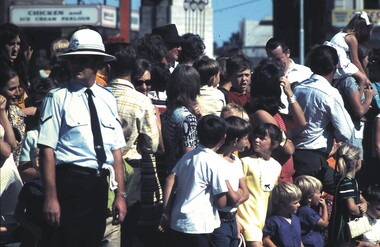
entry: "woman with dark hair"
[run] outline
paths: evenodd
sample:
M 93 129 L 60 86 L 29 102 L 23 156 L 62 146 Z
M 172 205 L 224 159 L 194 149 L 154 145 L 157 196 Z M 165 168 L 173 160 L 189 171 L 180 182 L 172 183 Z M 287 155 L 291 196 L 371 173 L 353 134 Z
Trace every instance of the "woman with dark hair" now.
M 181 63 L 186 64 L 191 66 L 193 63 L 198 61 L 204 55 L 205 45 L 200 36 L 196 34 L 191 33 L 187 33 L 181 36 L 184 40 L 181 45 L 182 51 L 180 52 L 178 62 Z
M 13 99 L 13 103 L 15 103 L 21 108 L 25 108 L 24 101 L 27 96 L 26 92 L 28 87 L 29 82 L 28 73 L 28 63 L 27 56 L 23 53 L 27 51 L 28 47 L 23 31 L 17 26 L 11 23 L 5 23 L 0 26 L 0 66 L 7 66 L 13 69 L 17 74 L 19 78 L 20 84 L 20 93 L 17 98 Z
M 14 149 L 13 154 L 16 165 L 18 166 L 23 141 L 25 137 L 26 126 L 25 123 L 25 118 L 26 116 L 17 105 L 10 103 L 19 97 L 20 92 L 19 88 L 20 84 L 18 75 L 14 70 L 6 66 L 3 67 L 0 67 L 0 94 L 6 98 L 7 102 L 6 109 L 8 116 L 9 121 L 13 128 L 18 144 L 16 148 Z
M 178 65 L 170 76 L 171 85 L 167 90 L 167 111 L 162 116 L 162 131 L 165 148 L 167 170 L 170 171 L 181 157 L 185 153 L 194 149 L 198 145 L 197 129 L 197 118 L 193 111 L 195 105 L 197 104 L 196 99 L 200 92 L 200 77 L 197 71 L 193 67 L 185 65 Z
M 163 203 L 163 194 L 161 185 L 158 174 L 161 170 L 161 160 L 161 155 L 164 151 L 163 141 L 161 127 L 160 113 L 157 106 L 155 105 L 157 125 L 159 134 L 159 145 L 156 153 L 152 154 L 142 152 L 141 167 L 142 171 L 141 198 L 141 209 L 139 219 L 139 232 L 144 234 L 138 234 L 139 240 L 148 246 L 152 244 L 153 239 L 157 240 L 157 233 L 156 229 L 161 218 Z M 131 74 L 131 80 L 136 90 L 148 97 L 150 96 L 149 94 L 151 86 L 151 73 L 152 67 L 148 60 L 140 58 L 136 59 L 134 68 Z
M 253 128 L 263 123 L 272 123 L 279 127 L 283 133 L 283 140 L 278 147 L 273 153 L 273 157 L 282 165 L 282 169 L 279 181 L 286 181 L 291 182 L 293 181 L 292 177 L 294 173 L 294 167 L 292 155 L 294 151 L 294 146 L 290 140 L 286 138 L 286 134 L 287 128 L 292 128 L 294 127 L 301 128 L 306 125 L 306 120 L 300 107 L 296 100 L 291 88 L 289 80 L 283 76 L 283 70 L 280 64 L 277 60 L 269 59 L 264 59 L 256 67 L 251 79 L 251 83 L 250 100 L 246 107 L 247 112 L 250 114 Z M 283 87 L 289 102 L 290 115 L 280 115 L 279 110 L 285 106 L 281 101 L 281 86 Z

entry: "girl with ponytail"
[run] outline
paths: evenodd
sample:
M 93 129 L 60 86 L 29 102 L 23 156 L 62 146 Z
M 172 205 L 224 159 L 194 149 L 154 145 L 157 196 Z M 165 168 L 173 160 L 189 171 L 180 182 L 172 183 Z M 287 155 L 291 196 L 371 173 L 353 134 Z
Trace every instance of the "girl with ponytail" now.
M 361 196 L 357 182 L 355 178 L 356 173 L 361 169 L 360 149 L 354 146 L 347 144 L 343 144 L 338 150 L 336 154 L 336 171 L 339 173 L 340 179 L 337 185 L 334 200 L 333 208 L 330 220 L 329 231 L 329 246 L 352 246 L 360 236 L 354 239 L 351 238 L 347 223 L 352 219 L 363 216 L 367 209 L 367 203 L 363 197 Z

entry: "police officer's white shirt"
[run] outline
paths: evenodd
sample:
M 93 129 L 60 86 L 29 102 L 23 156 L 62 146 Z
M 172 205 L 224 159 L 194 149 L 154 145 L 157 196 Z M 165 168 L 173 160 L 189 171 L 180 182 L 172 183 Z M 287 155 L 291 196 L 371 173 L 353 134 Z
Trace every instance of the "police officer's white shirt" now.
M 90 115 L 87 100 L 86 88 L 79 81 L 71 80 L 64 86 L 51 90 L 44 101 L 41 111 L 41 128 L 39 136 L 38 143 L 55 149 L 55 157 L 57 165 L 64 163 L 73 163 L 80 166 L 97 169 L 98 167 L 93 141 L 93 135 L 91 129 Z M 112 151 L 123 147 L 126 145 L 117 112 L 116 100 L 111 92 L 95 83 L 90 89 L 93 91 L 93 99 L 96 107 L 101 129 L 105 152 L 107 157 L 106 163 L 111 165 L 114 161 Z

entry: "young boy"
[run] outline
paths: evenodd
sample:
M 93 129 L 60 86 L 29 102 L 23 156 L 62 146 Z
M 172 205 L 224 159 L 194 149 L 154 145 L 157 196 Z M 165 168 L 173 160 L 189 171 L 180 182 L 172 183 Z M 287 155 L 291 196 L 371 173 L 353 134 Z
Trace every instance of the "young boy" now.
M 323 229 L 328 227 L 328 213 L 327 206 L 325 200 L 321 197 L 322 183 L 316 178 L 311 176 L 303 175 L 296 178 L 294 182 L 300 189 L 302 192 L 301 206 L 298 210 L 297 214 L 300 220 L 301 224 L 301 238 L 304 245 L 305 246 L 315 247 L 320 246 L 324 246 L 324 238 Z M 318 206 L 322 206 L 322 216 L 319 215 L 318 212 L 312 209 Z
M 220 226 L 220 220 L 217 208 L 224 208 L 227 204 L 227 199 L 226 195 L 228 190 L 226 183 L 226 175 L 223 170 L 225 160 L 215 152 L 223 144 L 226 133 L 226 123 L 222 118 L 211 115 L 206 115 L 200 119 L 197 129 L 200 145 L 194 150 L 184 154 L 184 155 L 172 170 L 166 181 L 164 193 L 164 214 L 159 227 L 159 230 L 163 231 L 165 226 L 170 222 L 169 239 L 169 246 L 175 246 L 204 247 L 209 245 L 208 240 L 209 236 L 214 230 Z
M 197 98 L 197 101 L 200 107 L 201 115 L 213 114 L 219 116 L 223 107 L 226 105 L 225 98 L 222 92 L 217 89 L 220 79 L 220 70 L 218 62 L 215 60 L 207 57 L 203 57 L 202 59 L 194 63 L 193 66 L 198 72 L 200 76 L 201 83 L 200 94 Z
M 264 246 L 302 247 L 303 247 L 301 240 L 301 227 L 299 218 L 295 214 L 299 208 L 302 195 L 301 190 L 295 185 L 288 182 L 282 182 L 275 186 L 272 192 L 271 203 L 273 207 L 273 214 L 266 219 L 263 233 L 264 235 L 263 240 Z

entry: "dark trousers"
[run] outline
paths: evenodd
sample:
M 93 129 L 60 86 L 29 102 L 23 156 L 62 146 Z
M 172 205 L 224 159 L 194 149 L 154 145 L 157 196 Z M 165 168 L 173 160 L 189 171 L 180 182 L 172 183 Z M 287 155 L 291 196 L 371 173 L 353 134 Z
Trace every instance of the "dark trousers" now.
M 135 246 L 137 234 L 138 232 L 138 220 L 140 216 L 141 207 L 141 203 L 140 202 L 136 202 L 130 207 L 128 207 L 128 211 L 126 216 L 124 220 L 121 225 L 121 247 L 131 247 Z
M 101 246 L 106 224 L 107 210 L 108 184 L 106 176 L 98 177 L 91 175 L 86 175 L 74 173 L 57 167 L 56 174 L 57 192 L 61 210 L 60 226 L 55 232 L 54 240 L 51 246 L 82 247 L 86 246 L 91 247 Z
M 296 149 L 293 155 L 294 164 L 295 170 L 294 178 L 295 178 L 301 175 L 307 175 L 314 176 L 322 182 L 324 191 L 334 196 L 335 190 L 335 185 L 334 170 L 328 165 L 327 160 L 327 155 L 319 150 L 312 150 Z
M 167 244 L 167 246 L 172 247 L 208 247 L 209 245 L 209 240 L 210 234 L 189 234 L 176 231 L 175 231 L 171 229 L 169 231 L 169 240 Z

